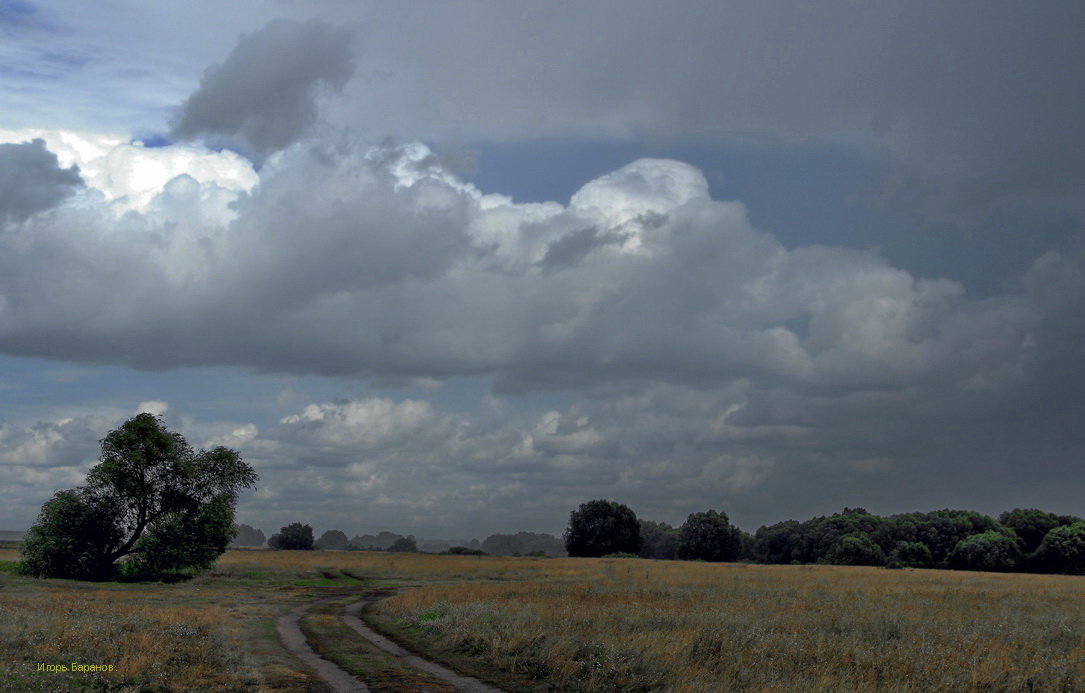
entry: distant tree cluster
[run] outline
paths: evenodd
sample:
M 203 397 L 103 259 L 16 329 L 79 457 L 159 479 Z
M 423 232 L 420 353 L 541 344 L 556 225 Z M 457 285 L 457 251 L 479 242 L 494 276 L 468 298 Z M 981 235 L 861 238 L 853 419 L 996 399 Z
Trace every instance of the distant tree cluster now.
M 230 543 L 230 547 L 262 547 L 266 542 L 266 538 L 263 532 L 246 524 L 240 524 L 235 529 L 235 534 L 233 539 Z
M 802 522 L 788 521 L 761 528 L 756 532 L 751 558 L 764 563 L 823 563 L 991 571 L 1019 571 L 1085 574 L 1085 520 L 1071 516 L 1061 516 L 1035 509 L 1017 509 L 1002 514 L 996 519 L 973 511 L 945 510 L 880 517 L 859 508 L 845 508 L 843 512 Z
M 727 514 L 713 510 L 690 514 L 681 528 L 638 518 L 629 507 L 609 500 L 592 500 L 572 512 L 564 538 L 570 556 L 597 556 L 635 554 L 643 558 L 724 561 L 740 560 L 772 564 L 824 564 L 994 571 L 1023 571 L 1052 573 L 1085 574 L 1085 520 L 1035 509 L 1016 509 L 994 518 L 973 511 L 945 510 L 880 517 L 860 508 L 845 508 L 842 512 L 801 522 L 790 520 L 761 528 L 752 536 L 730 524 Z
M 272 535 L 267 544 L 271 549 L 282 550 L 314 550 L 313 530 L 309 525 L 296 522 L 281 528 L 279 532 Z
M 543 533 L 519 532 L 515 534 L 496 534 L 488 536 L 482 543 L 481 549 L 490 555 L 513 556 L 543 555 L 548 556 L 566 556 L 566 551 L 563 542 L 552 535 Z

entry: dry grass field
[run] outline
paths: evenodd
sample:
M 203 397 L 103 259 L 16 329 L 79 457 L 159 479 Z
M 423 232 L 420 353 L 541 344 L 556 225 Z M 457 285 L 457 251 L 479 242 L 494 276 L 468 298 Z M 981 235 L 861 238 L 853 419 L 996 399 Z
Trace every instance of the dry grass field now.
M 0 676 L 6 690 L 92 690 L 313 690 L 312 677 L 274 641 L 274 617 L 298 603 L 324 595 L 360 593 L 378 586 L 396 586 L 396 593 L 370 610 L 370 621 L 429 655 L 472 673 L 497 678 L 506 689 L 592 691 L 1085 691 L 1085 582 L 1083 578 L 818 566 L 762 566 L 611 559 L 542 559 L 337 552 L 230 551 L 212 572 L 180 584 L 84 584 L 0 574 Z M 317 650 L 335 650 L 343 632 L 324 613 L 312 615 L 308 631 Z M 36 662 L 114 663 L 116 672 L 56 675 L 33 671 Z M 14 552 L 0 550 L 0 560 L 14 560 Z

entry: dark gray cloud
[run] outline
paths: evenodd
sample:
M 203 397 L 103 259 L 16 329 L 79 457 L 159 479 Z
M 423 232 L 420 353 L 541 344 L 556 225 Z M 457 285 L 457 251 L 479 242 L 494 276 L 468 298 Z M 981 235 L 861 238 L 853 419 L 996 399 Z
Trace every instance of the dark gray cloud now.
M 34 214 L 54 207 L 76 191 L 83 183 L 78 167 L 61 168 L 56 155 L 47 149 L 43 140 L 37 139 L 20 144 L 0 144 L 0 223 L 7 221 L 22 221 Z
M 974 0 L 955 2 L 810 3 L 790 1 L 769 3 L 747 2 L 690 3 L 664 6 L 653 2 L 604 2 L 583 6 L 542 3 L 501 6 L 479 1 L 420 10 L 404 4 L 327 3 L 327 11 L 364 18 L 359 69 L 339 114 L 344 122 L 362 123 L 372 132 L 410 137 L 517 140 L 536 138 L 620 138 L 730 142 L 785 146 L 814 142 L 842 144 L 869 156 L 888 157 L 929 186 L 930 212 L 956 221 L 982 218 L 992 204 L 1032 198 L 1070 202 L 1085 186 L 1085 135 L 1078 125 L 1085 114 L 1085 97 L 1078 86 L 1085 78 L 1085 50 L 1077 32 L 1085 18 L 1081 4 L 1072 0 L 1035 4 Z
M 175 138 L 188 139 L 202 137 L 210 143 L 230 145 L 259 160 L 293 143 L 317 120 L 316 102 L 321 88 L 340 89 L 352 75 L 354 67 L 351 51 L 352 31 L 314 20 L 306 22 L 275 20 L 259 30 L 242 36 L 225 61 L 207 69 L 197 90 L 187 98 L 176 117 L 171 132 Z

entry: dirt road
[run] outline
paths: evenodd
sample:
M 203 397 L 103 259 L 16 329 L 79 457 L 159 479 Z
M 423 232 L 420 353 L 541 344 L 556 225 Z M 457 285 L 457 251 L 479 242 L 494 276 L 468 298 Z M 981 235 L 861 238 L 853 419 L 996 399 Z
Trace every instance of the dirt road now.
M 367 685 L 344 669 L 317 654 L 309 645 L 299 626 L 300 619 L 313 607 L 341 597 L 336 595 L 297 606 L 277 620 L 277 630 L 284 647 L 310 667 L 337 693 L 369 692 Z M 380 650 L 429 675 L 447 682 L 457 690 L 467 693 L 504 693 L 500 690 L 471 677 L 461 675 L 450 669 L 421 657 L 405 649 L 369 628 L 359 617 L 365 606 L 379 598 L 367 597 L 347 606 L 340 615 L 342 621 L 361 636 Z

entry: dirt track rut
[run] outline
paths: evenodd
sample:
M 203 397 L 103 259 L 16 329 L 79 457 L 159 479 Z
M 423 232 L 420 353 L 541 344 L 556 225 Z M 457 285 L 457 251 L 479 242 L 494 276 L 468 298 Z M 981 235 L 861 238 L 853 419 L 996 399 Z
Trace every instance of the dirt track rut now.
M 299 605 L 277 620 L 277 630 L 284 647 L 310 667 L 337 693 L 349 693 L 366 692 L 370 690 L 363 682 L 336 664 L 318 655 L 310 646 L 300 628 L 299 621 L 311 608 L 341 597 L 337 595 Z M 467 693 L 503 693 L 501 689 L 491 686 L 471 677 L 465 676 L 434 662 L 425 659 L 405 649 L 369 628 L 360 618 L 360 614 L 366 605 L 378 599 L 369 597 L 350 604 L 342 612 L 340 618 L 349 627 L 376 647 L 405 663 L 430 675 L 445 681 L 460 691 Z

